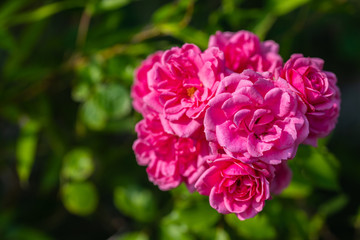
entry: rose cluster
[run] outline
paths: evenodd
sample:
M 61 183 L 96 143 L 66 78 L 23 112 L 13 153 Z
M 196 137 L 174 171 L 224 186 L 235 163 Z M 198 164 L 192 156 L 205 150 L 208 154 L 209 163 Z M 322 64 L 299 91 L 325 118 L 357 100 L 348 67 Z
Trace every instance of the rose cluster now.
M 264 208 L 265 200 L 270 199 L 272 194 L 278 194 L 290 183 L 291 173 L 286 161 L 294 158 L 299 144 L 317 145 L 317 139 L 327 136 L 334 128 L 339 115 L 340 95 L 335 74 L 323 70 L 323 59 L 305 57 L 300 54 L 294 54 L 284 64 L 278 52 L 279 46 L 273 41 L 261 42 L 255 34 L 247 31 L 233 32 L 218 32 L 209 38 L 209 48 L 203 51 L 193 44 L 186 44 L 181 47 L 174 47 L 169 50 L 157 52 L 147 58 L 136 71 L 131 93 L 134 108 L 145 118 L 135 126 L 138 137 L 133 146 L 138 164 L 146 166 L 149 179 L 162 190 L 169 190 L 178 186 L 184 182 L 190 191 L 197 191 L 201 194 L 209 196 L 210 205 L 222 214 L 235 213 L 240 220 L 253 217 Z

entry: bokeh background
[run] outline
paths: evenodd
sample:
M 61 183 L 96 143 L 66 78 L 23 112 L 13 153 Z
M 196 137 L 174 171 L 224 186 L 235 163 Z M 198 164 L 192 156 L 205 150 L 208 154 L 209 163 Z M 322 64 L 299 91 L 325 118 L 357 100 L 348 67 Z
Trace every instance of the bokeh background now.
M 218 240 L 239 239 L 360 239 L 360 139 L 360 0 L 180 0 L 172 1 L 148 0 L 1 0 L 0 8 L 0 239 L 8 240 L 95 239 L 124 240 L 171 239 L 214 239 Z M 326 70 L 336 73 L 342 94 L 342 108 L 338 124 L 331 136 L 320 141 L 319 148 L 300 146 L 296 159 L 289 162 L 293 170 L 292 184 L 280 195 L 267 202 L 263 212 L 253 219 L 241 222 L 233 215 L 222 216 L 209 206 L 207 198 L 196 193 L 191 194 L 182 186 L 169 192 L 162 192 L 147 180 L 145 168 L 137 165 L 131 147 L 135 138 L 134 125 L 142 118 L 132 109 L 129 95 L 134 70 L 146 56 L 158 50 L 164 50 L 187 42 L 196 44 L 204 50 L 207 46 L 208 37 L 216 31 L 237 31 L 243 29 L 253 31 L 263 40 L 272 39 L 280 44 L 280 53 L 285 61 L 294 53 L 302 53 L 306 56 L 324 58 Z

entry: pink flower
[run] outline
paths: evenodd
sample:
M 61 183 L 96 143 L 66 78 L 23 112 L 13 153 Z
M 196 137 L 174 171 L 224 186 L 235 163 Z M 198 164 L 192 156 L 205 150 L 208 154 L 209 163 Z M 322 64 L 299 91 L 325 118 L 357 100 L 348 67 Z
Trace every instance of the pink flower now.
M 194 191 L 194 185 L 197 179 L 207 166 L 207 164 L 203 157 L 208 154 L 208 143 L 204 140 L 195 140 L 188 138 L 180 138 L 165 132 L 157 115 L 153 114 L 148 114 L 146 118 L 141 121 L 137 124 L 135 129 L 138 134 L 138 139 L 134 142 L 133 147 L 137 161 L 139 165 L 147 166 L 147 172 L 150 181 L 159 186 L 160 190 L 169 190 L 176 187 L 184 181 L 190 191 Z
M 211 36 L 209 42 L 209 47 L 217 47 L 224 52 L 226 65 L 232 71 L 239 73 L 246 69 L 250 69 L 259 72 L 269 71 L 274 73 L 276 69 L 282 66 L 282 59 L 278 52 L 279 48 L 278 44 L 273 41 L 269 40 L 261 43 L 258 37 L 254 34 L 243 30 L 235 33 L 229 32 L 223 32 L 217 31 L 216 34 Z
M 235 213 L 240 220 L 244 220 L 253 217 L 264 208 L 265 200 L 270 199 L 270 184 L 273 178 L 274 167 L 259 161 L 252 164 L 246 164 L 240 161 L 225 155 L 220 155 L 215 157 L 214 161 L 210 163 L 210 167 L 203 173 L 194 186 L 200 194 L 209 196 L 210 205 L 220 213 L 224 214 Z
M 271 193 L 274 194 L 280 194 L 289 184 L 291 180 L 292 176 L 292 172 L 291 170 L 288 166 L 286 161 L 282 161 L 281 163 L 277 165 L 273 165 L 275 169 L 274 178 L 271 183 Z
M 137 68 L 135 72 L 135 76 L 133 85 L 131 89 L 131 96 L 133 99 L 133 106 L 135 110 L 142 114 L 146 114 L 150 112 L 152 112 L 151 111 L 144 102 L 143 97 L 150 93 L 150 90 L 148 84 L 149 80 L 148 79 L 148 73 L 149 71 L 153 66 L 156 62 L 160 62 L 163 53 L 162 51 L 158 51 L 150 56 L 142 62 L 142 64 Z
M 204 111 L 209 100 L 213 97 L 221 79 L 223 78 L 225 67 L 223 57 L 223 53 L 217 48 L 208 48 L 203 54 L 197 46 L 190 44 L 184 44 L 181 48 L 175 47 L 163 53 L 160 61 L 155 63 L 147 75 L 147 81 L 150 92 L 144 96 L 144 103 L 160 114 L 161 120 L 165 129 L 168 133 L 175 134 L 181 137 L 188 137 L 193 136 L 198 133 L 203 124 Z
M 240 74 L 235 73 L 223 79 L 217 91 L 215 96 L 209 103 L 209 107 L 206 112 L 204 123 L 206 136 L 207 140 L 217 143 L 222 147 L 227 154 L 242 161 L 247 163 L 259 160 L 272 164 L 278 164 L 283 160 L 291 159 L 295 156 L 298 145 L 308 136 L 308 121 L 304 115 L 306 111 L 306 106 L 298 99 L 297 95 L 287 88 L 288 84 L 284 80 L 274 81 L 270 79 L 268 74 L 261 75 L 251 70 L 246 70 Z
M 326 136 L 334 129 L 339 115 L 340 107 L 340 92 L 336 84 L 337 80 L 335 74 L 322 70 L 324 62 L 322 59 L 316 58 L 306 58 L 301 54 L 293 54 L 289 60 L 285 64 L 280 76 L 287 80 L 297 94 L 298 94 L 308 107 L 307 117 L 309 122 L 309 128 L 310 132 L 308 137 L 305 141 L 305 143 L 317 146 L 317 139 Z

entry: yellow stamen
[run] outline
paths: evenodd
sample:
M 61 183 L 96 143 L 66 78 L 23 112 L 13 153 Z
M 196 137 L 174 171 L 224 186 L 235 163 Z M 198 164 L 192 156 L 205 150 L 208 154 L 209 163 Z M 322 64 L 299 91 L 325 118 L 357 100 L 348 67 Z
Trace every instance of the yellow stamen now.
M 188 96 L 191 97 L 193 96 L 196 90 L 196 88 L 194 87 L 190 87 L 192 88 L 188 88 L 187 91 Z

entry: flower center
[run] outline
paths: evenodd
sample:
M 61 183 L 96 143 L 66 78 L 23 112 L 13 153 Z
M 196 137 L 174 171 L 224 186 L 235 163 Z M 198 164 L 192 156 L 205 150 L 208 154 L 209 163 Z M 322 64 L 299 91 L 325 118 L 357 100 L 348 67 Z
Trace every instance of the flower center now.
M 194 87 L 190 87 L 192 88 L 188 88 L 187 91 L 187 95 L 190 97 L 192 97 L 194 94 L 196 90 L 196 88 Z

